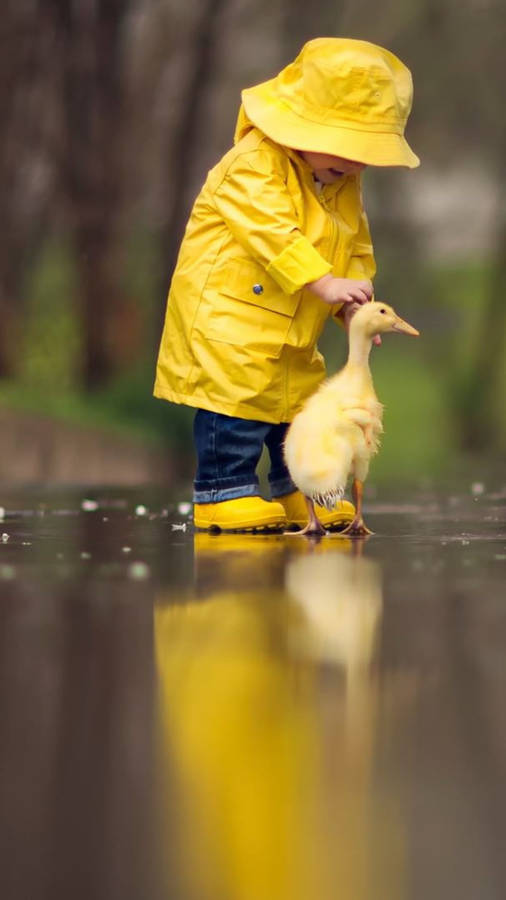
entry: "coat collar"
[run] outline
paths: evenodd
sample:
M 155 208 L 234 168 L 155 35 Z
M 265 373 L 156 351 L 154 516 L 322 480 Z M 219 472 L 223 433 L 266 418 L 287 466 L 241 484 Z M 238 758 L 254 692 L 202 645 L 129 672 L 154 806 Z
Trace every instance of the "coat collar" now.
M 284 146 L 283 149 L 288 157 L 293 163 L 302 173 L 305 181 L 310 184 L 314 193 L 318 194 L 315 183 L 313 171 L 309 165 L 299 153 L 291 148 Z M 327 198 L 332 197 L 340 191 L 347 181 L 349 177 L 356 177 L 354 176 L 343 176 L 338 180 L 331 184 L 326 184 L 322 185 L 321 192 Z

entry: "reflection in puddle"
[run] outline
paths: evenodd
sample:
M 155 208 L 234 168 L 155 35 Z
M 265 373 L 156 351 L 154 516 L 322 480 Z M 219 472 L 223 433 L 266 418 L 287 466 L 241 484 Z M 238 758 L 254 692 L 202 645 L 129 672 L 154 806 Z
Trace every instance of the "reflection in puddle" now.
M 312 897 L 351 900 L 394 900 L 402 895 L 398 829 L 385 808 L 381 810 L 381 841 L 373 840 L 372 826 L 379 818 L 371 782 L 377 693 L 374 675 L 375 649 L 382 611 L 380 571 L 376 563 L 355 554 L 353 543 L 339 538 L 315 544 L 278 537 L 196 535 L 195 542 L 195 594 L 185 603 L 167 605 L 161 595 L 155 613 L 156 652 L 160 685 L 161 733 L 162 831 L 168 844 L 177 842 L 181 896 L 201 900 L 307 900 Z M 166 873 L 167 885 L 174 885 L 174 871 Z

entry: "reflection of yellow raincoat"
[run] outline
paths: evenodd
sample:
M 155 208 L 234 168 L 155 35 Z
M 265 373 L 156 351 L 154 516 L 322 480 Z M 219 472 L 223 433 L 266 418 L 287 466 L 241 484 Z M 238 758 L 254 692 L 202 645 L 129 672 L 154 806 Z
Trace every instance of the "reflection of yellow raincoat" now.
M 377 563 L 352 554 L 352 544 L 344 538 L 313 545 L 300 541 L 289 547 L 281 537 L 195 535 L 195 595 L 188 594 L 185 603 L 174 603 L 174 592 L 159 595 L 154 622 L 160 705 L 158 798 L 162 830 L 163 855 L 167 876 L 166 895 L 211 900 L 394 900 L 405 897 L 402 822 L 396 817 L 397 794 L 373 776 L 377 742 L 379 698 L 374 662 L 382 611 L 380 572 Z
M 367 222 L 362 209 L 359 177 L 345 177 L 317 192 L 309 165 L 294 151 L 279 146 L 252 125 L 241 110 L 236 144 L 211 172 L 193 208 L 173 278 L 158 363 L 155 395 L 164 399 L 240 417 L 272 422 L 290 421 L 304 399 L 313 392 L 324 376 L 324 363 L 315 345 L 327 319 L 335 310 L 303 286 L 331 271 L 337 276 L 372 278 L 375 270 Z

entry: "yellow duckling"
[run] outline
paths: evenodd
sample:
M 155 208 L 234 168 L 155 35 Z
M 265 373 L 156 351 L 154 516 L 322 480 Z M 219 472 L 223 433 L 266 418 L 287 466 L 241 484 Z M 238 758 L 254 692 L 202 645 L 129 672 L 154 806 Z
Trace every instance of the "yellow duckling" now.
M 285 458 L 293 480 L 305 497 L 309 520 L 307 526 L 299 534 L 325 534 L 325 530 L 318 519 L 314 507 L 314 502 L 330 509 L 342 498 L 348 477 L 353 476 L 352 494 L 356 509 L 355 517 L 343 533 L 361 536 L 372 533 L 364 524 L 362 516 L 363 484 L 367 476 L 371 457 L 377 452 L 382 431 L 382 405 L 377 399 L 369 366 L 369 356 L 374 336 L 386 332 L 395 332 L 415 336 L 419 335 L 418 331 L 399 317 L 391 307 L 384 303 L 372 302 L 361 306 L 351 320 L 349 331 L 349 355 L 346 365 L 334 376 L 322 384 L 316 393 L 310 397 L 293 421 L 288 431 L 285 443 Z

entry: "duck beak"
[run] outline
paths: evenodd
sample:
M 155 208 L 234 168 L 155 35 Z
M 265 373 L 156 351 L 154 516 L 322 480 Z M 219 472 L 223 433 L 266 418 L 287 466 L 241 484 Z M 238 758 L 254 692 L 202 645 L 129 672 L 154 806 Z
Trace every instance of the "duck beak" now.
M 419 336 L 420 332 L 408 323 L 399 317 L 397 315 L 392 328 L 393 331 L 412 336 Z

